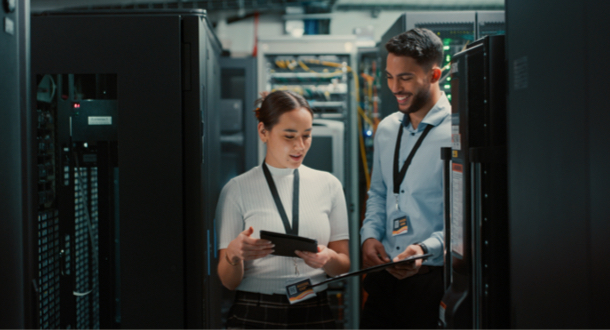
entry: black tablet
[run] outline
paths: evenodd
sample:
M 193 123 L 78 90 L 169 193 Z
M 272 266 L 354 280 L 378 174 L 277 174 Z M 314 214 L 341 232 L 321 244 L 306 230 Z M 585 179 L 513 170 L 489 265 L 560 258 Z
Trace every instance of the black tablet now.
M 314 287 L 321 285 L 341 279 L 352 276 L 360 275 L 366 273 L 378 271 L 398 264 L 405 263 L 409 263 L 419 259 L 426 259 L 433 255 L 429 253 L 430 254 L 418 255 L 414 255 L 398 261 L 389 262 L 387 263 L 374 266 L 356 271 L 339 275 L 334 277 L 329 278 L 323 281 L 316 284 L 309 286 Z
M 318 252 L 317 247 L 318 245 L 316 240 L 299 236 L 280 233 L 261 230 L 260 233 L 260 238 L 271 241 L 275 245 L 273 255 L 292 257 L 299 257 L 293 252 L 296 250 L 316 253 Z

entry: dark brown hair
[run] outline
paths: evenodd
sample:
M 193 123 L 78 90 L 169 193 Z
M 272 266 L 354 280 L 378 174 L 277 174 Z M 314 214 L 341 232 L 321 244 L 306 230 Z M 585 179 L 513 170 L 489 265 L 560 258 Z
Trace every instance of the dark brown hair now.
M 429 29 L 421 28 L 415 28 L 393 37 L 387 42 L 385 46 L 388 52 L 398 56 L 405 56 L 412 57 L 421 66 L 430 69 L 433 64 L 437 64 L 439 67 L 442 66 L 443 58 L 443 44 L 440 38 Z
M 306 100 L 300 95 L 290 91 L 275 91 L 256 101 L 261 104 L 260 107 L 255 110 L 255 115 L 259 122 L 262 122 L 267 130 L 271 130 L 279 121 L 280 116 L 285 113 L 295 109 L 304 108 L 310 112 L 313 118 L 313 112 Z

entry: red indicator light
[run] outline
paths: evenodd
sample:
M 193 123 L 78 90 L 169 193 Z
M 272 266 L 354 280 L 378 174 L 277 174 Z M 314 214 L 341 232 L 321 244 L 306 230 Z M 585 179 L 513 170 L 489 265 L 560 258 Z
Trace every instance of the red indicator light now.
M 80 108 L 80 104 L 78 103 L 74 103 L 73 106 L 73 108 L 77 109 Z

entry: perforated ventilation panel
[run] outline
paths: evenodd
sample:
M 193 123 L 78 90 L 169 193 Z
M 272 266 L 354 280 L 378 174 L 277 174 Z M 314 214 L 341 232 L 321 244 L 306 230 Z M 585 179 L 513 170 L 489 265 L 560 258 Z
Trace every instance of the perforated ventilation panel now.
M 98 233 L 98 223 L 97 168 L 92 168 L 89 175 L 89 168 L 83 167 L 75 168 L 75 262 L 76 310 L 76 327 L 79 329 L 99 329 L 99 265 L 97 259 L 94 255 L 97 251 L 92 251 L 87 214 L 89 214 L 92 228 L 92 233 L 96 243 L 95 248 L 97 250 Z M 88 205 L 88 209 L 84 208 Z
M 60 251 L 59 242 L 59 219 L 57 210 L 46 210 L 38 213 L 38 277 L 39 299 L 39 316 L 40 327 L 44 329 L 60 328 L 60 264 L 59 255 Z

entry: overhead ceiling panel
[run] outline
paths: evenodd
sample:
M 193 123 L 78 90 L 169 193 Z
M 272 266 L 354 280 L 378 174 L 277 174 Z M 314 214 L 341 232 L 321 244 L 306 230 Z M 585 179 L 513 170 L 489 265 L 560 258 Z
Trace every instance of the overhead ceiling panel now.
M 369 9 L 404 10 L 470 10 L 474 9 L 485 10 L 493 10 L 504 9 L 504 0 L 337 0 L 333 9 L 340 10 L 364 10 Z
M 38 12 L 46 10 L 70 8 L 87 8 L 91 9 L 102 8 L 201 8 L 211 10 L 228 10 L 243 9 L 258 10 L 283 9 L 290 6 L 302 6 L 307 8 L 311 8 L 314 12 L 329 11 L 337 0 L 320 0 L 316 1 L 294 0 L 31 0 L 32 11 Z
M 282 9 L 289 6 L 301 6 L 309 8 L 314 12 L 327 12 L 333 10 L 453 10 L 504 10 L 504 0 L 307 0 L 182 0 L 50 0 L 31 0 L 31 10 L 37 12 L 48 10 L 68 8 L 99 8 L 103 7 L 122 8 L 202 8 L 210 10 L 252 9 L 259 10 Z

